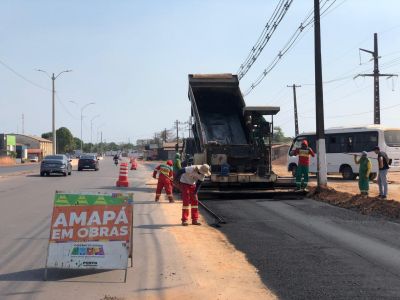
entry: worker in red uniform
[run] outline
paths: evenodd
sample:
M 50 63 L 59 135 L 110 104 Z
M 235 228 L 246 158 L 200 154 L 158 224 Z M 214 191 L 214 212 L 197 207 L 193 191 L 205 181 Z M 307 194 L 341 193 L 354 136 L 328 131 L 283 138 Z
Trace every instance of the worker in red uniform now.
M 301 148 L 298 148 L 293 151 L 292 151 L 291 155 L 299 156 L 297 169 L 296 172 L 296 186 L 298 190 L 307 190 L 308 180 L 309 166 L 310 160 L 310 156 L 314 157 L 316 155 L 315 154 L 312 149 L 308 146 L 308 144 L 307 140 L 303 140 L 301 143 Z
M 202 225 L 198 220 L 198 199 L 197 194 L 200 187 L 206 176 L 211 176 L 210 166 L 206 164 L 201 165 L 194 165 L 180 169 L 177 173 L 175 180 L 179 180 L 181 191 L 183 204 L 182 209 L 182 226 L 188 226 L 189 210 L 190 208 L 191 210 L 192 225 Z
M 157 203 L 160 199 L 161 193 L 163 189 L 164 188 L 168 198 L 169 202 L 174 202 L 172 191 L 173 169 L 173 163 L 171 160 L 167 160 L 166 164 L 161 164 L 154 169 L 153 174 L 153 178 L 157 179 L 157 173 L 159 173 L 158 181 L 155 200 Z

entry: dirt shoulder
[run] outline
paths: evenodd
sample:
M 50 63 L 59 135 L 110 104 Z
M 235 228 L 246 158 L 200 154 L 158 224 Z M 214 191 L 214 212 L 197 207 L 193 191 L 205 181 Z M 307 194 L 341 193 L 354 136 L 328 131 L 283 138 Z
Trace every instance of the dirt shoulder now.
M 182 255 L 182 263 L 190 276 L 193 283 L 188 286 L 169 289 L 166 294 L 166 299 L 263 299 L 276 299 L 276 296 L 266 288 L 260 279 L 256 269 L 247 260 L 244 254 L 236 249 L 230 244 L 225 236 L 219 231 L 207 224 L 201 215 L 200 220 L 203 226 L 172 226 L 167 229 L 174 237 Z M 172 224 L 180 223 L 181 213 L 181 201 L 177 201 L 175 204 L 167 205 L 161 205 L 166 219 L 167 223 Z M 145 185 L 150 186 L 155 186 L 155 181 L 150 181 Z
M 358 180 L 344 180 L 338 175 L 336 176 L 328 176 L 328 186 L 340 192 L 348 193 L 352 195 L 356 195 L 360 193 L 358 186 Z M 388 180 L 389 184 L 388 189 L 388 198 L 396 201 L 400 201 L 400 172 L 388 172 Z M 292 176 L 290 172 L 287 171 L 287 166 L 284 160 L 280 161 L 273 161 L 273 171 L 280 176 Z M 379 195 L 378 186 L 375 180 L 370 182 L 370 196 L 375 197 Z M 310 186 L 316 186 L 316 176 L 310 176 Z
M 379 194 L 378 187 L 376 180 L 370 182 L 370 190 L 369 197 L 361 197 L 358 185 L 358 180 L 347 181 L 342 179 L 341 176 L 328 176 L 328 188 L 318 191 L 317 192 L 316 186 L 317 184 L 315 176 L 310 176 L 310 191 L 307 196 L 315 200 L 325 202 L 340 207 L 357 211 L 365 215 L 369 215 L 378 216 L 391 219 L 397 222 L 400 222 L 400 172 L 389 172 L 388 177 L 389 187 L 388 200 L 384 200 L 376 198 Z M 287 166 L 283 160 L 273 162 L 273 170 L 280 176 L 291 176 L 290 172 L 287 171 Z

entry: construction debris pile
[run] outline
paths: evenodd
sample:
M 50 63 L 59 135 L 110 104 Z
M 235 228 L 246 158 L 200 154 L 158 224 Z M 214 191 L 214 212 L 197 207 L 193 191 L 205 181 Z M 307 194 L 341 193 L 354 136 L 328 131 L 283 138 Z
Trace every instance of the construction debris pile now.
M 307 196 L 316 200 L 328 203 L 332 205 L 338 206 L 344 208 L 355 210 L 365 215 L 369 215 L 382 216 L 387 217 L 393 219 L 400 219 L 400 202 L 393 200 L 385 200 L 373 197 L 363 197 L 360 195 L 353 195 L 349 193 L 344 192 L 340 192 L 332 188 L 328 188 L 317 191 L 316 187 L 311 187 L 309 192 Z

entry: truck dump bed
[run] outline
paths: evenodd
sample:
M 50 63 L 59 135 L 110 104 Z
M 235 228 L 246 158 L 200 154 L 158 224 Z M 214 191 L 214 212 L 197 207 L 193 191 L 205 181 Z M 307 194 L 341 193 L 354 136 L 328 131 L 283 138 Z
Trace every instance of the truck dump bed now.
M 239 87 L 239 83 L 237 77 L 229 74 L 223 74 L 221 75 L 189 75 L 189 97 L 192 103 L 193 114 L 196 119 L 197 131 L 201 138 L 201 144 L 214 143 L 225 145 L 241 145 L 248 144 L 248 138 L 244 129 L 243 109 L 245 106 Z

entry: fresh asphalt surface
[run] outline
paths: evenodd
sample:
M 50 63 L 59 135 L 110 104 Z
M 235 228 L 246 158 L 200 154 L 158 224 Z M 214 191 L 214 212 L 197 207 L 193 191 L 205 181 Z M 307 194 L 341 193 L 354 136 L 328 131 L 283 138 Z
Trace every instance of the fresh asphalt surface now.
M 354 212 L 311 200 L 293 200 L 273 201 L 265 200 L 215 200 L 205 201 L 206 205 L 223 217 L 228 223 L 219 228 L 234 246 L 245 253 L 248 259 L 258 270 L 264 284 L 281 299 L 400 299 L 400 224 L 373 217 L 364 216 Z

